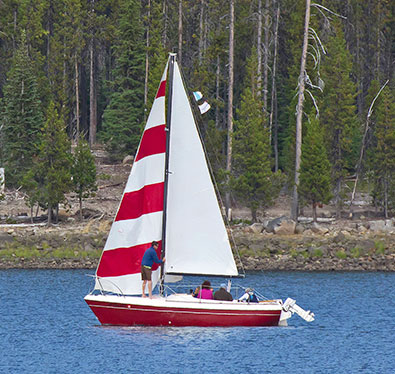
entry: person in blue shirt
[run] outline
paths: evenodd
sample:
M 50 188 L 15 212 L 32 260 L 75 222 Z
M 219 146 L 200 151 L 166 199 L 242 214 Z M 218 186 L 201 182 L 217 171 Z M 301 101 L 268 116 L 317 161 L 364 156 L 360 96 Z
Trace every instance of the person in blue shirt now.
M 142 286 L 142 297 L 146 297 L 145 292 L 146 284 L 148 283 L 149 298 L 152 298 L 152 277 L 151 279 L 152 271 L 152 267 L 153 263 L 163 264 L 165 262 L 165 258 L 162 260 L 159 259 L 156 252 L 159 246 L 158 242 L 154 241 L 151 243 L 151 247 L 146 250 L 143 256 L 141 264 L 141 274 L 143 283 Z

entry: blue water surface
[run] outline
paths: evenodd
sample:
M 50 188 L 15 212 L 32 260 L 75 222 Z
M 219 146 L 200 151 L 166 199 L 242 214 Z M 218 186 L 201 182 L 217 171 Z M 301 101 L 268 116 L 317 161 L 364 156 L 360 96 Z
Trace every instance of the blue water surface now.
M 289 327 L 236 327 L 232 328 L 162 327 L 102 327 L 83 300 L 93 284 L 93 279 L 85 275 L 94 271 L 80 270 L 2 270 L 0 276 L 0 373 L 362 373 L 395 373 L 395 350 L 394 273 L 321 273 L 279 272 L 249 273 L 239 284 L 259 289 L 267 298 L 295 298 L 300 306 L 315 312 L 316 320 L 309 324 L 295 315 L 289 322 Z M 197 281 L 189 278 L 188 283 Z

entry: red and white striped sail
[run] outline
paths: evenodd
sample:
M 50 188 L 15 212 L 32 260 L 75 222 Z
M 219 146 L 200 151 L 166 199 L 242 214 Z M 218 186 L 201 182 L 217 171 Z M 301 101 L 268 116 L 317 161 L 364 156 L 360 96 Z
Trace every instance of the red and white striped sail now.
M 225 226 L 223 221 L 201 142 L 177 62 L 170 60 L 173 65 L 172 96 L 170 131 L 166 132 L 165 117 L 165 100 L 167 65 L 165 69 L 157 95 L 153 104 L 119 208 L 108 238 L 98 267 L 95 288 L 107 291 L 132 295 L 141 293 L 141 278 L 140 274 L 141 260 L 145 251 L 154 239 L 159 242 L 158 257 L 161 250 L 164 201 L 164 191 L 166 152 L 166 136 L 170 133 L 169 160 L 169 172 L 167 193 L 166 256 L 165 271 L 166 281 L 176 281 L 181 279 L 173 274 L 195 274 L 233 276 L 238 274 Z M 159 270 L 157 265 L 153 270 L 153 288 L 159 279 Z
M 164 178 L 166 145 L 165 116 L 165 99 L 167 68 L 167 64 L 148 118 L 140 144 L 137 151 L 134 163 L 125 188 L 122 199 L 105 245 L 97 270 L 95 288 L 106 291 L 127 294 L 141 294 L 141 277 L 140 270 L 142 256 L 153 240 L 159 241 L 158 256 L 160 257 L 162 234 L 162 223 L 164 200 Z M 159 277 L 159 271 L 158 266 L 154 264 L 152 278 L 154 287 Z

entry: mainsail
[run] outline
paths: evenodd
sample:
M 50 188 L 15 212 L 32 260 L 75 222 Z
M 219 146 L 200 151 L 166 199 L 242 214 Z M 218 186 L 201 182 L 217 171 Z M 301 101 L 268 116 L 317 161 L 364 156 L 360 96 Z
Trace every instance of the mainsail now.
M 213 185 L 201 141 L 197 129 L 192 111 L 177 62 L 174 62 L 174 69 L 172 106 L 171 112 L 168 186 L 167 209 L 166 255 L 165 272 L 171 273 L 234 276 L 238 275 L 230 244 Z
M 171 55 L 162 77 L 160 85 L 147 122 L 124 193 L 103 252 L 96 274 L 96 289 L 126 294 L 141 294 L 140 268 L 142 256 L 153 240 L 160 242 L 158 256 L 161 250 L 164 208 L 166 204 L 165 274 L 196 274 L 234 276 L 238 274 L 228 237 L 209 172 L 203 149 L 175 55 Z M 165 104 L 166 78 L 169 63 L 173 72 L 172 86 L 170 90 L 172 94 L 170 123 L 165 124 Z M 165 197 L 165 170 L 166 156 L 169 163 L 167 192 Z M 159 269 L 154 267 L 152 278 L 154 288 L 159 278 Z M 169 148 L 166 155 L 166 137 L 170 134 Z

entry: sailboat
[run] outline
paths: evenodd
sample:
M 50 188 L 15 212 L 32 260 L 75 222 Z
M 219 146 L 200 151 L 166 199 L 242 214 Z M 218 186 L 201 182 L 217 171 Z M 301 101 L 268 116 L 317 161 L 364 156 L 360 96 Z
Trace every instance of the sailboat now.
M 238 271 L 209 170 L 204 151 L 191 106 L 175 54 L 170 54 L 140 142 L 132 168 L 117 212 L 104 247 L 96 272 L 94 290 L 86 296 L 85 300 L 102 325 L 139 326 L 267 326 L 286 325 L 287 319 L 296 313 L 307 321 L 314 320 L 314 314 L 299 307 L 293 299 L 262 300 L 257 303 L 197 299 L 190 294 L 169 292 L 165 285 L 181 280 L 183 275 L 221 276 L 230 279 L 238 276 Z M 154 265 L 152 269 L 152 287 L 158 286 L 160 293 L 150 298 L 142 298 L 141 260 L 144 253 L 151 245 L 152 240 L 159 243 L 158 256 L 167 258 L 162 266 Z

